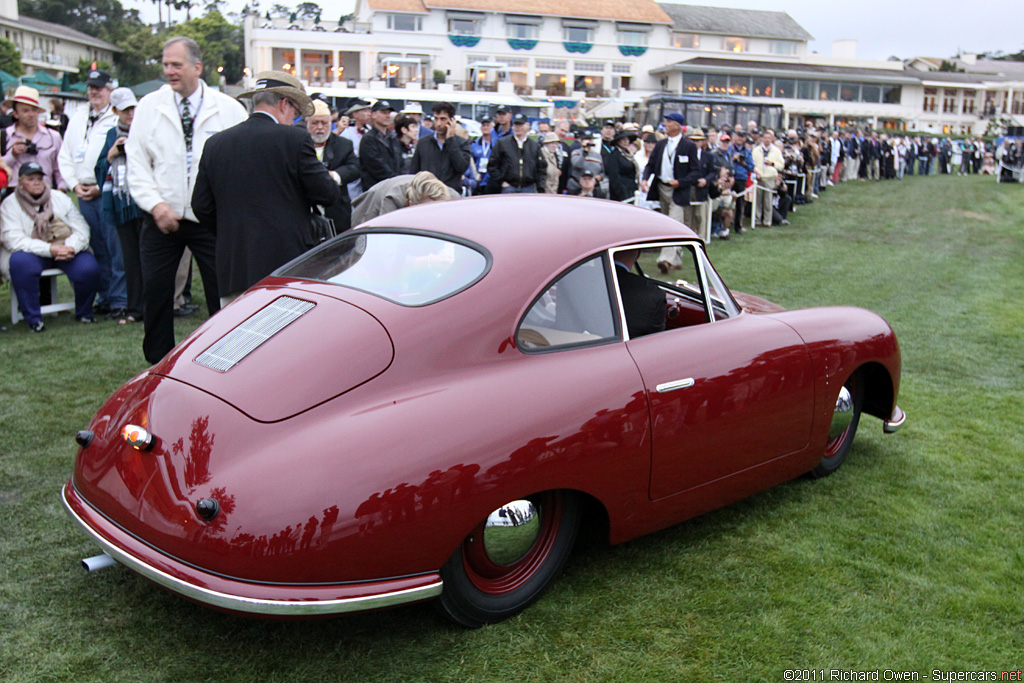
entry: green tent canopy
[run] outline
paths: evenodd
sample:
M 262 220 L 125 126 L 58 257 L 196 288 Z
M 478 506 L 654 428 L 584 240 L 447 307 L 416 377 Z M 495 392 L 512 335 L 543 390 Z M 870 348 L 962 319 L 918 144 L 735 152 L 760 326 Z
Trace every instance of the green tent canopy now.
M 22 78 L 22 83 L 31 85 L 32 82 L 47 86 L 60 86 L 63 82 L 43 70 Z
M 4 91 L 11 89 L 16 88 L 19 83 L 18 78 L 0 69 L 0 87 Z

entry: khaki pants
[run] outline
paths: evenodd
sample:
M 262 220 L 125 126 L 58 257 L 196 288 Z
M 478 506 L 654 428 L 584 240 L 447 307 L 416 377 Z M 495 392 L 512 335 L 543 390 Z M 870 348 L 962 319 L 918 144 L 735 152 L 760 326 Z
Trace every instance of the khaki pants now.
M 757 202 L 754 208 L 755 225 L 764 225 L 768 226 L 772 225 L 773 219 L 773 194 L 776 178 L 758 180 Z
M 678 221 L 685 224 L 684 215 L 684 207 L 680 206 L 673 201 L 673 196 L 674 188 L 655 179 L 654 182 L 658 182 L 658 193 L 660 202 L 661 212 L 665 215 Z

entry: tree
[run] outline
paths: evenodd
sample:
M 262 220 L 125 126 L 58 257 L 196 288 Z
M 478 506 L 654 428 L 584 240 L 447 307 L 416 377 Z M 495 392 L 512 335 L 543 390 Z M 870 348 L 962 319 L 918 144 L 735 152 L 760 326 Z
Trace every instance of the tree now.
M 21 76 L 25 72 L 21 61 L 21 55 L 18 49 L 11 41 L 4 39 L 0 39 L 0 69 L 13 76 Z
M 268 19 L 272 16 L 280 18 L 289 16 L 292 12 L 290 8 L 281 4 L 273 4 L 268 11 Z
M 301 2 L 296 8 L 296 14 L 300 17 L 307 19 L 315 19 L 319 17 L 321 13 L 321 9 L 317 3 L 313 2 Z
M 943 60 L 940 65 L 938 69 L 939 72 L 964 72 L 964 69 L 957 66 L 954 62 Z

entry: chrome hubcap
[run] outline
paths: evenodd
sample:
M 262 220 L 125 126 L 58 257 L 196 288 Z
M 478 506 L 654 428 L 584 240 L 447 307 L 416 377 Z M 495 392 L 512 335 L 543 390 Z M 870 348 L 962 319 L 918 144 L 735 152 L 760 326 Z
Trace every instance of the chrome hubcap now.
M 829 439 L 832 440 L 839 438 L 846 430 L 852 421 L 854 414 L 854 403 L 852 394 L 846 386 L 843 386 L 840 391 L 836 402 L 829 432 Z
M 524 557 L 536 543 L 540 530 L 540 516 L 538 508 L 529 500 L 516 500 L 502 506 L 489 515 L 485 524 L 483 538 L 485 551 L 489 560 L 497 565 L 508 565 Z

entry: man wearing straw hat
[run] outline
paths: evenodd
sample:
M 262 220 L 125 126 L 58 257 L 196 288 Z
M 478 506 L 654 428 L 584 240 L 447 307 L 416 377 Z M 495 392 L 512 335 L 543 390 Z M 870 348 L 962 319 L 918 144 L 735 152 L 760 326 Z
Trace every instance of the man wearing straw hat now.
M 245 120 L 246 109 L 232 98 L 208 87 L 201 79 L 203 65 L 199 45 L 191 38 L 176 36 L 165 42 L 162 56 L 163 72 L 169 84 L 144 97 L 136 108 L 131 131 L 126 144 L 129 189 L 133 199 L 144 212 L 140 238 L 140 256 L 143 272 L 144 326 L 143 348 L 146 360 L 157 363 L 175 345 L 173 305 L 176 273 L 186 247 L 194 254 L 202 277 L 208 312 L 212 315 L 220 309 L 215 264 L 215 235 L 199 224 L 191 206 L 191 195 L 205 143 L 211 135 Z
M 2 162 L 11 169 L 9 187 L 17 187 L 17 172 L 22 164 L 32 161 L 37 162 L 43 170 L 47 186 L 63 191 L 67 189 L 58 167 L 58 156 L 62 143 L 61 135 L 47 127 L 39 125 L 39 116 L 47 112 L 40 104 L 38 91 L 34 88 L 22 85 L 17 88 L 13 96 L 8 102 L 13 108 L 15 123 L 6 130 L 6 147 Z
M 252 99 L 254 111 L 247 120 L 210 138 L 201 161 L 192 200 L 193 208 L 201 223 L 216 232 L 216 265 L 223 306 L 277 268 L 306 251 L 306 232 L 314 205 L 331 206 L 340 198 L 339 183 L 333 178 L 317 156 L 312 138 L 306 129 L 290 125 L 296 116 L 311 117 L 315 111 L 312 101 L 297 78 L 285 72 L 265 71 L 258 74 L 255 88 L 238 96 Z

